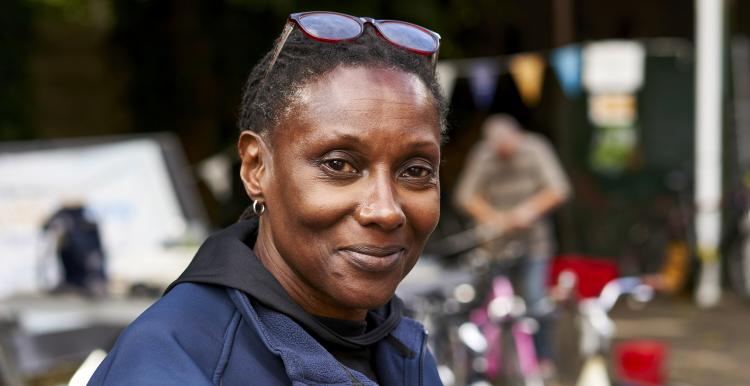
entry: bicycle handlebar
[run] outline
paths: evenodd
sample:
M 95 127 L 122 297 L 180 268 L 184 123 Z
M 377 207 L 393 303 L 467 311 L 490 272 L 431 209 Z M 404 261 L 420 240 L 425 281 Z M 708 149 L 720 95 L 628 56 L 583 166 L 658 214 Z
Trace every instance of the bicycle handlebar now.
M 611 281 L 606 284 L 597 298 L 584 300 L 580 305 L 580 310 L 587 318 L 590 324 L 600 336 L 609 338 L 614 335 L 614 323 L 608 314 L 614 306 L 619 298 L 624 295 L 630 295 L 637 300 L 643 302 L 647 302 L 653 297 L 654 291 L 653 287 L 646 284 L 638 277 L 623 277 Z
M 452 256 L 467 252 L 476 248 L 486 243 L 506 237 L 512 237 L 512 234 L 503 229 L 486 225 L 479 225 L 459 232 L 435 241 L 428 248 L 431 253 L 443 257 Z M 522 252 L 513 251 L 514 254 L 522 254 Z
M 637 300 L 643 302 L 649 301 L 653 298 L 654 290 L 651 286 L 646 284 L 638 277 L 622 277 L 611 281 L 606 284 L 602 290 L 598 298 L 599 305 L 607 312 L 611 310 L 622 295 L 631 295 Z

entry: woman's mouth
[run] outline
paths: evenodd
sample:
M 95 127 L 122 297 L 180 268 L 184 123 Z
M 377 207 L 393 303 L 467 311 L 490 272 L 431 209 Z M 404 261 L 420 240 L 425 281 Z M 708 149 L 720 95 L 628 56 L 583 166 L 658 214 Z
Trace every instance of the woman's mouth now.
M 375 245 L 351 245 L 338 250 L 343 255 L 353 264 L 362 270 L 370 272 L 387 272 L 392 270 L 397 267 L 399 262 L 404 255 L 405 249 L 403 246 L 376 246 Z

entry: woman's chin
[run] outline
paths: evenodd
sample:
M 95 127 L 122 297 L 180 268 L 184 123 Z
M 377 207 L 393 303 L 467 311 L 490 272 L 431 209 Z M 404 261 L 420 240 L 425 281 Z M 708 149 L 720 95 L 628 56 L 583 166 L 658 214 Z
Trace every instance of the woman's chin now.
M 369 310 L 376 309 L 386 304 L 394 295 L 396 286 L 385 288 L 380 288 L 376 289 L 372 287 L 368 288 L 360 288 L 344 290 L 338 297 L 340 303 L 346 307 L 351 307 L 352 309 Z

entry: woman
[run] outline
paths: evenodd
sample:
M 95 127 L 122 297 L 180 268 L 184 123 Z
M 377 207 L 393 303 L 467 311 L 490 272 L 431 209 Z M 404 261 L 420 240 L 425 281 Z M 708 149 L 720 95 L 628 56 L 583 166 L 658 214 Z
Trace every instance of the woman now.
M 292 14 L 276 45 L 253 70 L 246 85 L 239 122 L 241 130 L 238 147 L 242 162 L 241 178 L 252 203 L 248 218 L 208 238 L 182 276 L 169 287 L 166 294 L 125 331 L 92 379 L 91 385 L 440 385 L 434 362 L 425 345 L 426 334 L 419 324 L 401 316 L 401 302 L 393 296 L 397 285 L 415 264 L 439 217 L 439 163 L 445 111 L 433 70 L 440 36 L 423 28 L 403 22 L 383 22 L 326 12 Z

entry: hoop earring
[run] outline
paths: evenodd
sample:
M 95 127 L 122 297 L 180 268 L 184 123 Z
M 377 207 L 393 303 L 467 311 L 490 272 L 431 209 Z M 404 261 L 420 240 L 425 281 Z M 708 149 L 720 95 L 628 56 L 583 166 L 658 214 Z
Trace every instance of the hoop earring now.
M 252 207 L 253 213 L 258 216 L 260 216 L 264 213 L 266 208 L 264 204 L 264 203 L 261 202 L 257 200 L 253 200 Z

